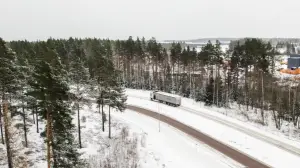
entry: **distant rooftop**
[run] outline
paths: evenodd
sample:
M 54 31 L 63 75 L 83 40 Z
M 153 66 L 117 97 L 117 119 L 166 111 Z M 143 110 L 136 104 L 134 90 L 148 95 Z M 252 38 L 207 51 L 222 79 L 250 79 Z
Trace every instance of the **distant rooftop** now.
M 290 56 L 289 54 L 290 58 L 292 58 L 299 57 L 300 59 L 300 54 L 290 54 Z

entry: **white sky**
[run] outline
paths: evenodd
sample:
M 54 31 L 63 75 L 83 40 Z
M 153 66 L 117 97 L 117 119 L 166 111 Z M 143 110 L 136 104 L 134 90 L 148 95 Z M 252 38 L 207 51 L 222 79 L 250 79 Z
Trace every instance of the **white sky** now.
M 30 40 L 45 39 L 51 36 L 55 38 L 82 37 L 88 37 L 109 38 L 114 39 L 119 38 L 123 39 L 129 36 L 145 36 L 146 38 L 155 37 L 160 40 L 174 39 L 179 40 L 212 37 L 300 37 L 300 0 L 0 0 L 0 36 L 6 40 L 26 39 Z

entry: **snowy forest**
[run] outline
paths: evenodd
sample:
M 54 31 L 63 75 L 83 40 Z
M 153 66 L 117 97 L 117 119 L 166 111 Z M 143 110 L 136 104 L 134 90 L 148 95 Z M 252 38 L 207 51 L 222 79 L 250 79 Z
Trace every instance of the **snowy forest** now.
M 259 114 L 258 122 L 263 125 L 268 124 L 266 120 L 266 114 L 270 114 L 277 129 L 281 129 L 284 120 L 288 120 L 299 128 L 300 104 L 300 86 L 297 81 L 278 78 L 275 74 L 277 70 L 275 65 L 277 53 L 270 43 L 256 38 L 250 38 L 233 41 L 229 50 L 222 52 L 220 42 L 213 43 L 209 41 L 206 45 L 202 47 L 201 52 L 197 53 L 195 48 L 183 47 L 181 43 L 173 42 L 169 48 L 165 48 L 154 38 L 148 39 L 130 37 L 126 40 L 116 40 L 89 38 L 83 39 L 74 38 L 64 39 L 49 39 L 45 41 L 5 41 L 0 38 L 0 90 L 2 102 L 0 108 L 0 143 L 5 144 L 8 168 L 19 167 L 28 167 L 25 157 L 18 154 L 19 149 L 27 146 L 27 123 L 29 118 L 34 120 L 36 129 L 44 140 L 47 152 L 47 163 L 53 167 L 86 167 L 86 161 L 81 159 L 78 149 L 82 148 L 80 128 L 80 113 L 83 105 L 93 101 L 98 104 L 98 109 L 102 119 L 102 128 L 104 132 L 104 123 L 108 122 L 110 129 L 110 108 L 122 112 L 126 107 L 126 96 L 124 92 L 125 88 L 149 90 L 159 90 L 180 95 L 203 103 L 207 106 L 212 106 L 220 108 L 238 108 L 243 110 L 246 117 L 248 111 L 253 110 Z M 13 117 L 22 117 L 21 126 L 16 128 L 12 124 Z M 14 144 L 19 138 L 24 142 L 23 146 L 17 148 Z M 44 130 L 39 132 L 39 122 L 45 122 Z M 87 99 L 86 94 L 93 95 L 93 99 Z M 78 120 L 77 125 L 72 124 L 72 120 Z M 107 137 L 111 138 L 111 132 L 109 128 Z M 77 130 L 78 142 L 74 137 Z M 109 111 L 105 112 L 103 107 L 108 107 Z M 18 129 L 23 134 L 15 134 Z

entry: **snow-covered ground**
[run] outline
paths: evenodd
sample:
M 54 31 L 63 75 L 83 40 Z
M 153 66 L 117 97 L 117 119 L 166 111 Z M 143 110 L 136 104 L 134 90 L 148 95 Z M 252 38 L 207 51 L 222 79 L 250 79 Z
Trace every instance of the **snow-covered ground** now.
M 283 142 L 293 145 L 298 148 L 300 148 L 300 136 L 299 131 L 293 125 L 293 123 L 289 123 L 285 122 L 284 123 L 281 130 L 278 130 L 275 126 L 274 122 L 272 120 L 272 116 L 266 110 L 266 119 L 267 125 L 262 125 L 256 121 L 260 115 L 257 111 L 250 109 L 247 113 L 248 117 L 244 112 L 246 107 L 241 106 L 241 109 L 239 109 L 238 105 L 232 104 L 232 109 L 220 108 L 214 106 L 212 107 L 205 106 L 203 102 L 196 102 L 192 99 L 188 98 L 181 98 L 181 109 L 188 109 L 196 111 L 201 111 L 201 112 L 213 117 L 222 119 L 222 120 L 239 125 L 240 126 L 270 137 Z M 126 89 L 126 94 L 131 97 L 140 98 L 147 100 L 149 100 L 150 91 L 130 89 Z
M 81 157 L 88 162 L 90 167 L 97 168 L 109 163 L 113 164 L 117 167 L 124 167 L 124 164 L 137 164 L 137 167 L 146 168 L 179 168 L 183 167 L 196 168 L 206 167 L 219 168 L 240 167 L 242 166 L 238 163 L 211 148 L 176 129 L 158 121 L 132 111 L 127 110 L 123 113 L 112 111 L 112 139 L 108 139 L 108 121 L 105 125 L 105 132 L 102 131 L 101 117 L 95 104 L 89 106 L 84 106 L 81 112 L 81 122 L 82 144 L 83 148 L 79 150 L 82 155 Z M 29 129 L 28 136 L 29 147 L 22 150 L 25 154 L 30 163 L 28 167 L 39 168 L 46 167 L 46 147 L 44 141 L 36 131 L 36 126 L 33 122 L 32 116 L 28 115 L 27 125 Z M 5 146 L 0 144 L 0 155 L 5 156 Z M 5 157 L 3 157 L 0 166 L 0 168 L 7 168 Z M 15 117 L 13 123 L 21 123 L 21 118 Z M 18 138 L 23 140 L 22 129 L 20 129 L 20 134 Z M 43 122 L 40 122 L 40 133 L 44 127 Z M 74 124 L 77 126 L 76 114 L 74 114 Z M 75 134 L 76 141 L 78 140 L 76 132 Z M 160 124 L 160 133 L 158 127 Z M 107 115 L 107 107 L 105 111 Z
M 164 105 L 159 103 L 153 102 L 149 100 L 149 91 L 133 90 L 127 89 L 128 100 L 127 103 L 135 105 L 156 111 L 178 120 L 203 132 L 243 152 L 248 154 L 253 157 L 268 164 L 272 167 L 286 167 L 286 165 L 296 165 L 300 162 L 300 157 L 292 154 L 288 152 L 270 144 L 252 137 L 244 133 L 243 133 L 219 123 L 206 119 L 200 116 L 186 111 L 180 108 L 176 108 Z M 182 101 L 182 106 L 192 108 L 196 105 L 184 99 Z M 204 109 L 206 112 L 221 116 L 230 120 L 228 117 L 212 110 Z M 297 146 L 300 145 L 296 142 L 292 141 L 279 137 L 281 139 Z M 247 126 L 255 128 L 249 124 L 245 123 Z M 234 121 L 239 122 L 238 119 Z M 267 130 L 264 131 L 267 133 Z
M 113 115 L 116 119 L 120 120 L 129 125 L 130 130 L 145 135 L 146 142 L 144 146 L 146 149 L 140 149 L 141 161 L 142 167 L 145 168 L 163 167 L 176 168 L 188 167 L 189 168 L 210 168 L 237 167 L 241 165 L 221 154 L 202 143 L 195 140 L 178 130 L 164 123 L 160 123 L 156 120 L 150 118 L 141 114 L 136 113 L 126 109 L 125 113 L 113 113 Z
M 245 107 L 238 108 L 238 105 L 232 105 L 235 107 L 231 109 L 220 108 L 214 107 L 208 107 L 203 104 L 205 103 L 198 103 L 191 99 L 183 98 L 182 100 L 183 108 L 192 109 L 203 112 L 203 113 L 228 122 L 233 123 L 239 126 L 247 129 L 264 135 L 276 140 L 287 143 L 296 147 L 300 149 L 300 140 L 299 133 L 293 125 L 293 123 L 289 123 L 285 122 L 281 130 L 277 129 L 273 121 L 272 116 L 267 110 L 265 115 L 267 125 L 263 125 L 259 123 L 260 115 L 259 111 L 257 111 L 250 109 L 247 114 L 243 113 L 246 111 Z M 248 115 L 247 118 L 245 115 Z

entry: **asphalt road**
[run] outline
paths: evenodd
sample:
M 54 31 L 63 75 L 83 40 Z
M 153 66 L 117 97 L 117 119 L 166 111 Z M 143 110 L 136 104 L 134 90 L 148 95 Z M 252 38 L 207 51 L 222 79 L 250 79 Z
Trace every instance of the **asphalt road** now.
M 133 110 L 134 111 L 148 116 L 166 123 L 191 136 L 198 140 L 203 142 L 210 146 L 216 150 L 226 155 L 236 161 L 249 168 L 269 168 L 271 167 L 239 151 L 228 146 L 209 136 L 199 131 L 180 122 L 164 115 L 145 109 L 131 105 L 127 105 L 127 109 Z

